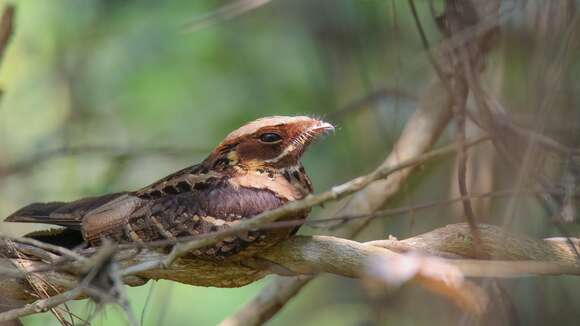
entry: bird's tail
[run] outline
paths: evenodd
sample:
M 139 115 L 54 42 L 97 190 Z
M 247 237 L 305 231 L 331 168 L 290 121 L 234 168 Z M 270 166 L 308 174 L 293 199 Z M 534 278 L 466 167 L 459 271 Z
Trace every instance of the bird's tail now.
M 42 220 L 48 219 L 54 212 L 68 204 L 65 202 L 50 202 L 48 203 L 33 203 L 26 206 L 18 210 L 9 216 L 4 220 L 7 222 L 19 222 L 42 223 Z
M 35 203 L 25 206 L 6 218 L 5 222 L 40 223 L 58 225 L 74 229 L 80 229 L 82 220 L 86 213 L 126 193 L 115 193 L 102 196 L 85 198 L 71 202 L 61 202 Z

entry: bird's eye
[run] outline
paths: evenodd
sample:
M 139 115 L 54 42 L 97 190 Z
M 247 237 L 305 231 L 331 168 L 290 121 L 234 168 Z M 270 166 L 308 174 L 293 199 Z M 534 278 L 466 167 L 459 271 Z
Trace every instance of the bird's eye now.
M 265 143 L 276 143 L 282 140 L 282 138 L 279 134 L 273 133 L 265 133 L 261 135 L 260 136 L 260 141 L 261 141 Z

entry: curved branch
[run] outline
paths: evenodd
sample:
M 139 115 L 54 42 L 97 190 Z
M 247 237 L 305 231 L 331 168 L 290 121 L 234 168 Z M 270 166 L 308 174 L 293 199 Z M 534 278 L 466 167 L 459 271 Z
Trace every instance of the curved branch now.
M 394 257 L 397 253 L 416 252 L 426 255 L 442 257 L 448 263 L 457 267 L 468 277 L 513 277 L 525 274 L 557 275 L 562 274 L 580 275 L 580 261 L 576 260 L 574 250 L 567 244 L 565 239 L 555 239 L 538 240 L 508 232 L 497 226 L 480 224 L 482 252 L 494 260 L 472 260 L 476 255 L 475 241 L 468 224 L 461 223 L 447 226 L 404 240 L 381 240 L 364 243 L 329 236 L 295 237 L 263 253 L 259 257 L 281 266 L 296 274 L 313 274 L 323 272 L 349 277 L 359 277 L 365 260 L 375 256 Z M 580 239 L 574 239 L 576 247 L 580 247 Z M 495 272 L 492 267 L 503 267 L 501 271 Z
M 518 277 L 530 275 L 580 275 L 580 262 L 576 260 L 574 252 L 564 239 L 552 239 L 538 240 L 508 232 L 491 225 L 480 225 L 482 249 L 493 261 L 465 259 L 475 257 L 474 240 L 466 223 L 446 226 L 402 241 L 391 239 L 364 243 L 330 236 L 295 236 L 265 251 L 256 257 L 242 261 L 228 260 L 218 263 L 180 256 L 168 269 L 157 268 L 144 271 L 135 271 L 135 275 L 126 275 L 124 280 L 127 285 L 138 286 L 144 284 L 143 279 L 164 279 L 192 285 L 227 287 L 236 287 L 250 283 L 268 274 L 297 275 L 314 275 L 321 272 L 356 278 L 364 276 L 368 263 L 378 258 L 388 261 L 411 251 L 426 255 L 442 257 L 442 261 L 452 266 L 468 277 Z M 77 287 L 86 263 L 70 265 L 63 269 L 35 272 L 51 266 L 42 262 L 20 258 L 19 266 L 27 266 L 27 271 L 36 277 L 53 285 L 61 293 L 68 293 Z M 6 276 L 0 278 L 4 298 L 29 302 L 35 301 L 24 278 L 13 278 L 18 273 L 23 273 L 10 263 L 17 259 L 1 259 L 2 266 L 11 268 L 0 270 Z M 136 253 L 133 248 L 117 253 L 116 259 L 122 268 L 164 259 L 165 253 L 146 250 Z M 0 321 L 38 312 L 59 304 L 66 295 L 61 295 L 56 299 L 42 301 L 18 310 L 0 313 Z M 575 246 L 580 245 L 580 239 L 574 239 Z M 290 284 L 296 284 L 293 278 Z

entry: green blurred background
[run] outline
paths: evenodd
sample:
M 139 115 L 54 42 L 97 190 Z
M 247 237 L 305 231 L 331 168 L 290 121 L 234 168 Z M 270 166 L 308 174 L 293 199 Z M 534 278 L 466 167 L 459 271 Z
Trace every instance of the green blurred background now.
M 16 30 L 0 69 L 0 87 L 3 92 L 0 105 L 0 217 L 32 201 L 68 200 L 114 191 L 139 188 L 179 168 L 198 162 L 229 132 L 249 120 L 268 115 L 314 115 L 334 122 L 338 127 L 336 134 L 313 146 L 303 161 L 318 191 L 369 171 L 384 159 L 416 105 L 417 99 L 433 74 L 405 1 L 367 0 L 321 0 L 275 1 L 232 20 L 214 22 L 192 33 L 183 33 L 183 25 L 219 8 L 230 1 L 78 0 L 1 0 L 16 4 Z M 541 47 L 529 18 L 534 2 L 508 18 L 498 48 L 490 54 L 486 76 L 493 89 L 514 116 L 524 122 L 542 121 L 543 130 L 576 147 L 579 141 L 577 105 L 580 88 L 578 59 L 570 59 L 564 68 L 570 76 L 557 88 L 549 111 L 541 110 L 530 100 L 539 96 L 535 82 L 540 82 L 544 65 L 553 63 L 551 48 Z M 259 291 L 268 279 L 237 289 L 199 288 L 161 281 L 128 290 L 132 308 L 145 325 L 212 325 L 230 314 Z M 328 275 L 319 277 L 272 320 L 271 325 L 372 325 L 373 310 L 357 281 Z M 580 319 L 580 287 L 577 280 L 565 277 L 502 281 L 512 298 L 522 324 L 566 323 Z M 386 322 L 401 325 L 454 324 L 465 320 L 460 311 L 444 299 L 412 286 L 399 291 L 384 307 Z M 457 195 L 452 186 L 453 156 L 427 164 L 415 174 L 389 208 L 445 199 Z M 447 206 L 375 221 L 361 239 L 380 239 L 392 234 L 402 238 L 461 220 L 461 209 Z M 502 199 L 486 202 L 484 222 L 501 222 L 509 210 L 514 217 L 511 227 L 537 237 L 559 235 L 535 202 L 522 197 L 514 208 Z M 485 167 L 482 183 L 499 190 L 514 184 L 514 172 L 504 171 L 493 155 L 483 155 L 478 163 Z M 118 308 L 108 307 L 94 319 L 94 325 L 114 325 L 126 323 Z M 418 1 L 420 15 L 432 43 L 440 38 L 426 2 Z M 16 236 L 43 226 L 2 223 L 0 232 Z M 25 325 L 56 324 L 54 317 L 47 313 L 24 318 Z M 84 301 L 71 304 L 73 312 L 85 317 L 95 307 Z M 383 95 L 356 108 L 351 103 L 377 90 Z M 452 142 L 452 133 L 447 133 L 440 143 Z M 303 228 L 304 234 L 322 231 Z M 568 55 L 579 58 L 575 48 Z

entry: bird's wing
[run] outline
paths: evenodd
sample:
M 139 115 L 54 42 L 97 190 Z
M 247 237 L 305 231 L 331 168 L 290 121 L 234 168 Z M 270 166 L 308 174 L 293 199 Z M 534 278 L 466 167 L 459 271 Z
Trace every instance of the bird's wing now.
M 103 237 L 112 238 L 119 242 L 148 242 L 202 234 L 218 230 L 233 224 L 240 220 L 283 205 L 288 199 L 272 190 L 267 188 L 230 182 L 228 178 L 211 171 L 199 171 L 200 166 L 194 166 L 179 171 L 136 192 L 125 192 L 83 199 L 68 203 L 61 202 L 32 204 L 14 213 L 6 220 L 13 222 L 31 222 L 60 225 L 81 231 L 84 239 L 90 243 L 98 243 Z M 206 255 L 222 254 L 227 255 L 240 251 L 264 233 L 258 232 L 247 232 L 204 250 Z M 306 217 L 301 215 L 296 218 Z
M 92 213 L 86 217 L 83 223 L 83 234 L 85 239 L 91 243 L 105 237 L 114 239 L 118 242 L 150 242 L 160 240 L 174 240 L 181 237 L 194 236 L 205 234 L 225 228 L 236 223 L 242 219 L 250 217 L 267 210 L 276 208 L 284 204 L 286 200 L 277 196 L 271 191 L 263 189 L 240 187 L 236 188 L 227 182 L 221 182 L 202 189 L 195 189 L 190 192 L 172 195 L 166 195 L 159 198 L 149 200 L 141 207 L 134 209 L 135 205 L 128 203 L 126 208 L 134 210 L 124 219 L 114 216 L 114 214 L 126 214 L 121 209 L 111 212 L 104 211 Z M 225 256 L 239 252 L 265 233 L 255 231 L 232 237 L 214 246 L 205 249 L 200 253 L 210 257 L 217 255 Z M 109 221 L 125 221 L 118 224 Z
M 180 170 L 161 179 L 135 192 L 134 195 L 143 199 L 155 199 L 169 195 L 174 195 L 186 192 L 190 192 L 204 187 L 205 184 L 215 182 L 219 179 L 223 178 L 224 176 L 208 169 L 201 164 L 197 164 Z
M 204 172 L 199 165 L 194 165 L 176 172 L 136 192 L 122 192 L 93 197 L 85 198 L 70 202 L 33 203 L 22 208 L 6 218 L 5 221 L 10 222 L 37 223 L 50 224 L 63 226 L 73 229 L 80 229 L 86 216 L 100 214 L 107 223 L 115 224 L 129 216 L 132 211 L 144 205 L 147 200 L 154 199 L 169 194 L 175 194 L 190 191 L 195 187 L 196 171 Z M 197 178 L 204 181 L 204 178 Z

